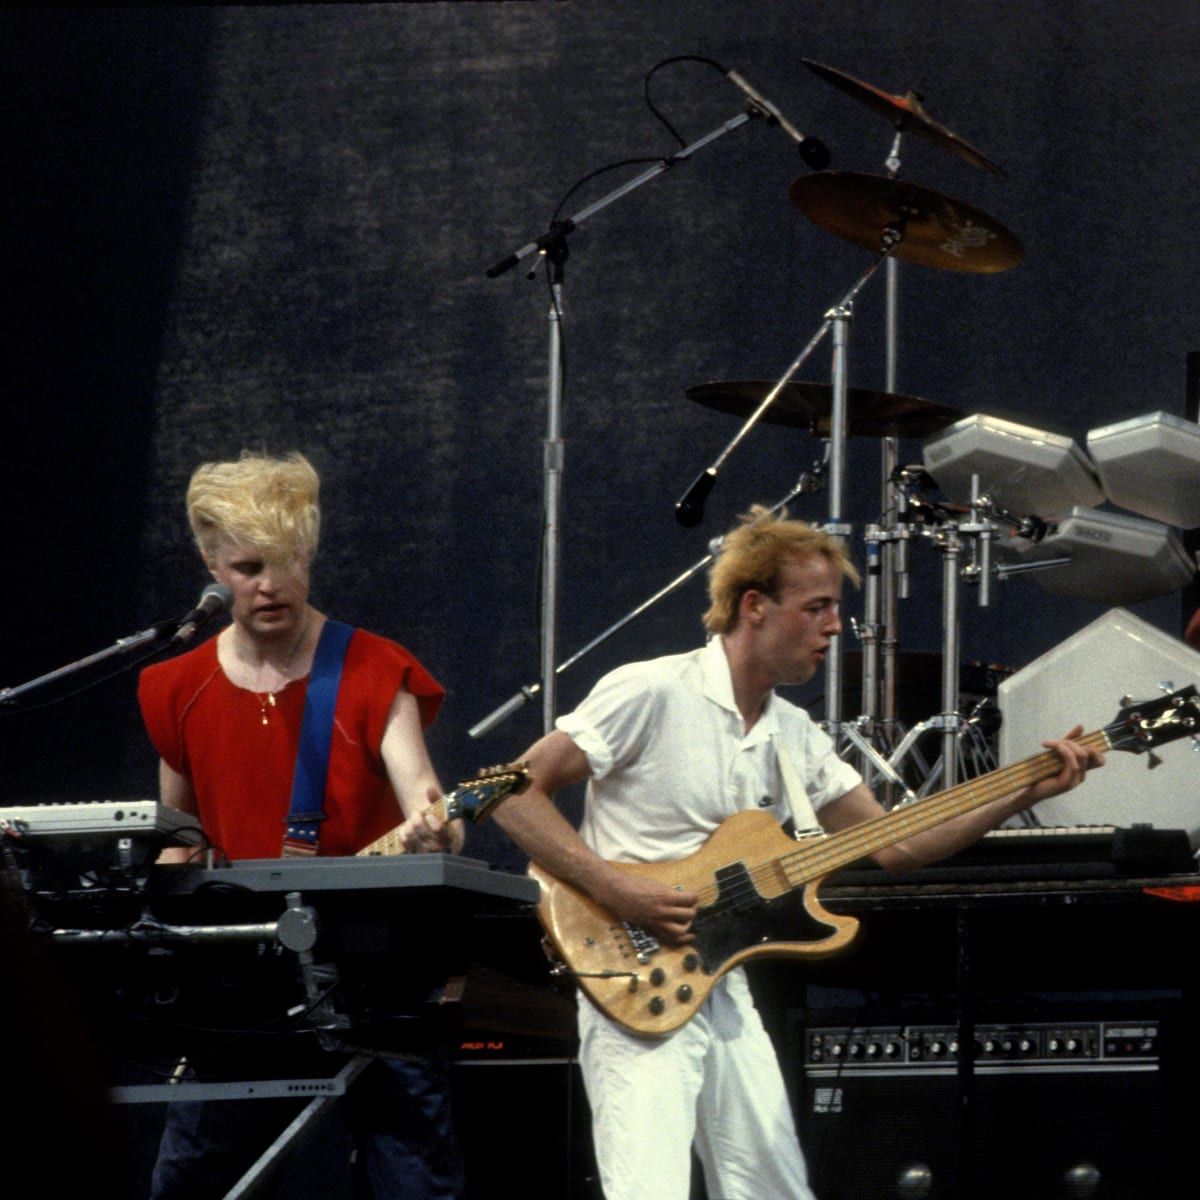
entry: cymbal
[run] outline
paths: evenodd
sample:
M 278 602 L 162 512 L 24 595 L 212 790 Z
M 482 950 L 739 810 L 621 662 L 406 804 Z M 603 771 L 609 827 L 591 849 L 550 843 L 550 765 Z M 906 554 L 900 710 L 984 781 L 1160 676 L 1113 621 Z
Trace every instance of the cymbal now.
M 838 70 L 807 59 L 801 59 L 809 69 L 867 107 L 883 116 L 900 132 L 911 132 L 945 148 L 973 166 L 1003 175 L 1003 169 L 976 148 L 933 119 L 923 107 L 919 95 L 911 90 L 904 96 L 891 94 Z
M 933 268 L 971 273 L 997 273 L 1018 265 L 1024 250 L 1018 238 L 986 213 L 933 190 L 901 180 L 861 173 L 826 171 L 796 178 L 789 187 L 789 199 L 801 212 L 821 228 L 867 249 L 881 253 L 884 234 L 889 227 L 899 227 L 904 235 L 892 253 L 895 258 Z
M 847 398 L 847 432 L 852 435 L 925 437 L 952 424 L 963 415 L 958 409 L 909 396 L 851 388 Z M 829 436 L 832 410 L 832 386 L 822 383 L 794 381 L 786 384 L 760 420 L 768 423 L 803 429 L 823 438 Z M 776 384 L 764 381 L 715 381 L 689 387 L 686 392 L 689 398 L 709 408 L 744 418 L 752 414 Z

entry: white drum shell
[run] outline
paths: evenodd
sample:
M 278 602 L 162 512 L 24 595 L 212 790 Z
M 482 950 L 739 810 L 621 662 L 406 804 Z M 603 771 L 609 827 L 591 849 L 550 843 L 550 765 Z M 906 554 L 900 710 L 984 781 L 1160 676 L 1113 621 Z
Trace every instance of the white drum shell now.
M 1078 722 L 1088 731 L 1106 726 L 1118 717 L 1121 696 L 1128 694 L 1138 701 L 1162 697 L 1161 683 L 1170 681 L 1173 690 L 1200 681 L 1200 652 L 1119 607 L 1104 614 L 1046 654 L 1000 683 L 997 698 L 1004 718 L 997 746 L 1003 766 L 1039 753 L 1043 739 L 1061 736 Z M 1186 829 L 1194 847 L 1200 844 L 1200 755 L 1187 737 L 1158 749 L 1161 764 L 1152 770 L 1148 754 L 1109 753 L 1105 768 L 1092 773 L 1081 787 L 1040 804 L 1034 812 L 1042 824 L 1056 826 L 1108 825 L 1126 827 L 1144 823 L 1160 829 Z

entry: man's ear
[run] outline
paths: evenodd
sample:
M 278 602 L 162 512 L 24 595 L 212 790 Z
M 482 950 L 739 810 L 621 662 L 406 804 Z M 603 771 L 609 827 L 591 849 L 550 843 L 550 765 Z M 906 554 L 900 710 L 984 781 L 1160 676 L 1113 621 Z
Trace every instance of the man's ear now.
M 751 627 L 761 624 L 764 614 L 764 609 L 767 598 L 763 593 L 754 588 L 750 588 L 743 592 L 739 600 L 738 611 L 739 624 L 743 623 Z

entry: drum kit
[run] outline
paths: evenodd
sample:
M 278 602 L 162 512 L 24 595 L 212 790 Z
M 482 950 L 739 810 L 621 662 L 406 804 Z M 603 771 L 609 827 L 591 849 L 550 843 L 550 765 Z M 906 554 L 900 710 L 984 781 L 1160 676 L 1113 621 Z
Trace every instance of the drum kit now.
M 982 746 L 993 731 L 995 713 L 961 712 L 959 632 L 963 585 L 976 585 L 980 606 L 990 605 L 993 579 L 1027 572 L 1044 591 L 1118 606 L 1177 591 L 1191 581 L 1197 568 L 1171 527 L 1200 527 L 1200 490 L 1189 485 L 1200 476 L 1200 425 L 1158 412 L 1090 432 L 1087 455 L 1068 437 L 898 393 L 896 385 L 899 263 L 963 273 L 994 274 L 1016 267 L 1024 255 L 1020 240 L 993 217 L 957 199 L 899 178 L 901 141 L 909 133 L 941 147 L 975 168 L 1003 175 L 1002 168 L 928 114 L 917 94 L 893 95 L 836 69 L 805 59 L 808 69 L 886 120 L 894 129 L 884 175 L 818 170 L 796 179 L 788 189 L 791 204 L 819 229 L 873 253 L 872 262 L 844 296 L 830 307 L 819 329 L 778 381 L 732 380 L 701 383 L 686 389 L 691 401 L 743 420 L 736 435 L 675 505 L 678 521 L 696 526 L 723 463 L 758 421 L 806 431 L 824 441 L 824 457 L 775 507 L 776 511 L 801 494 L 827 490 L 827 531 L 849 540 L 854 530 L 843 520 L 848 436 L 881 439 L 881 517 L 864 529 L 864 619 L 857 623 L 862 679 L 860 715 L 842 720 L 845 654 L 838 637 L 826 660 L 825 724 L 842 748 L 858 751 L 865 776 L 880 779 L 885 800 L 916 795 L 895 768 L 911 753 L 924 791 L 954 784 L 960 771 L 990 766 L 981 749 L 971 762 L 963 747 Z M 935 545 L 942 562 L 941 712 L 905 731 L 897 720 L 896 689 L 904 667 L 898 649 L 898 602 L 909 595 L 909 547 L 914 541 Z M 849 388 L 847 371 L 850 319 L 856 298 L 881 265 L 886 269 L 887 307 L 885 391 Z M 552 640 L 543 636 L 543 674 L 474 726 L 469 734 L 479 738 L 537 696 L 552 724 L 554 681 L 602 642 L 709 565 L 718 550 L 707 555 L 564 661 L 555 660 Z M 798 371 L 827 334 L 833 347 L 830 384 L 797 380 Z M 932 731 L 940 737 L 940 759 L 928 769 L 915 740 Z M 900 438 L 923 439 L 923 463 L 900 464 Z M 496 274 L 529 253 L 544 252 L 542 237 L 489 270 Z M 1142 515 L 1135 518 L 1096 509 L 1105 499 Z M 561 225 L 570 228 L 608 202 L 608 198 Z M 613 195 L 621 196 L 663 168 L 655 167 Z M 558 311 L 551 308 L 552 364 Z M 685 157 L 717 133 L 680 152 Z
M 1068 437 L 989 416 L 977 415 L 895 392 L 896 263 L 907 262 L 939 270 L 985 274 L 1006 271 L 1022 261 L 1022 243 L 998 221 L 966 203 L 898 178 L 901 137 L 908 132 L 935 143 L 978 169 L 1004 173 L 980 151 L 931 118 L 916 95 L 895 96 L 830 67 L 804 60 L 814 73 L 887 120 L 896 129 L 885 176 L 823 170 L 797 178 L 788 190 L 791 203 L 818 228 L 876 254 L 875 263 L 827 317 L 825 326 L 778 383 L 739 380 L 701 383 L 686 390 L 695 403 L 746 420 L 740 433 L 676 508 L 681 523 L 695 524 L 697 484 L 701 502 L 726 456 L 757 421 L 806 430 L 827 442 L 818 476 L 829 475 L 829 531 L 848 538 L 852 531 L 842 520 L 847 436 L 882 438 L 882 517 L 865 529 L 864 618 L 858 626 L 863 674 L 860 716 L 848 722 L 842 719 L 842 647 L 832 647 L 827 666 L 825 723 L 840 744 L 858 749 L 867 778 L 877 774 L 909 798 L 914 794 L 895 769 L 923 732 L 939 731 L 942 755 L 922 786 L 952 786 L 967 765 L 962 744 L 977 736 L 979 721 L 961 713 L 959 633 L 963 584 L 977 584 L 979 604 L 990 605 L 992 580 L 1027 571 L 1045 592 L 1120 606 L 1179 591 L 1192 580 L 1197 566 L 1172 528 L 1200 527 L 1200 425 L 1158 412 L 1089 432 L 1087 454 Z M 941 713 L 904 734 L 895 713 L 898 668 L 897 601 L 908 595 L 908 549 L 916 538 L 936 545 L 942 560 Z M 847 388 L 845 328 L 854 297 L 882 261 L 888 269 L 888 382 L 884 392 Z M 791 378 L 828 328 L 833 328 L 833 372 L 829 385 Z M 901 467 L 896 456 L 900 437 L 923 439 L 923 463 Z M 1136 518 L 1097 509 L 1106 500 L 1139 514 Z

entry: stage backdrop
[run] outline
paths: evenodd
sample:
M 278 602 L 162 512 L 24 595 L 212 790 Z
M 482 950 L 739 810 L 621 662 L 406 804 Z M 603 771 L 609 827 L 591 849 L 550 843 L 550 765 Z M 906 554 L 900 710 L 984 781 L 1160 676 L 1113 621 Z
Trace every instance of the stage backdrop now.
M 1184 0 L 978 3 L 595 2 L 445 3 L 4 13 L 6 188 L 6 427 L 1 518 L 7 563 L 0 684 L 13 686 L 189 608 L 205 578 L 188 538 L 181 494 L 196 463 L 251 448 L 307 453 L 324 475 L 325 528 L 313 597 L 327 611 L 403 641 L 444 681 L 449 699 L 429 741 L 445 781 L 518 754 L 541 730 L 536 704 L 478 742 L 466 730 L 538 674 L 539 581 L 549 306 L 545 275 L 484 277 L 488 266 L 679 146 L 644 103 L 643 76 L 664 58 L 695 54 L 740 71 L 831 150 L 835 169 L 882 174 L 893 135 L 888 123 L 804 68 L 805 56 L 897 93 L 919 91 L 930 113 L 1006 169 L 994 176 L 912 136 L 902 143 L 902 176 L 984 210 L 1021 238 L 1024 262 L 994 277 L 904 266 L 900 273 L 899 391 L 1083 439 L 1089 429 L 1149 411 L 1184 412 L 1185 356 L 1200 347 L 1196 277 L 1199 10 Z M 565 390 L 560 645 L 564 658 L 707 552 L 708 543 L 753 501 L 774 502 L 820 454 L 820 443 L 800 431 L 760 426 L 727 463 L 698 529 L 676 524 L 673 502 L 736 432 L 736 421 L 688 401 L 685 388 L 707 380 L 777 378 L 870 258 L 806 219 L 788 202 L 788 184 L 808 170 L 781 131 L 753 120 L 590 220 L 571 237 L 564 287 Z M 83 694 L 0 720 L 4 800 L 153 793 L 155 763 L 136 716 L 135 675 L 128 672 Z M 967 596 L 961 656 L 1018 668 L 1097 617 L 1097 603 L 1050 598 L 1028 579 L 1009 581 L 986 612 Z M 704 591 L 699 580 L 627 627 L 562 678 L 562 709 L 615 663 L 697 645 Z M 710 65 L 684 60 L 656 73 L 650 94 L 686 142 L 719 128 L 742 111 L 741 95 Z M 915 545 L 913 596 L 901 609 L 902 650 L 939 650 L 941 601 L 936 551 Z M 859 298 L 851 331 L 851 383 L 884 387 L 884 292 L 879 278 Z M 864 524 L 880 517 L 879 442 L 852 438 L 848 477 L 857 556 Z M 1178 595 L 1137 606 L 1140 615 L 1177 632 Z M 515 860 L 497 834 L 476 832 L 471 849 L 501 863 Z M 821 494 L 793 506 L 798 516 L 825 519 Z M 829 351 L 822 347 L 803 375 L 828 378 Z M 566 198 L 584 176 L 623 160 L 645 160 L 603 173 Z M 905 440 L 902 457 L 919 462 L 921 442 Z

